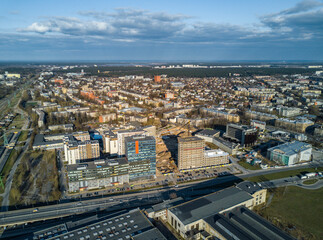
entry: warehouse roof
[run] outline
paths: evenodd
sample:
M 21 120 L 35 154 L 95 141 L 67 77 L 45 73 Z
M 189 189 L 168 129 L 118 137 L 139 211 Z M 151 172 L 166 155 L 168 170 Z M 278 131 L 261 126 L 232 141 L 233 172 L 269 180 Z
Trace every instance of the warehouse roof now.
M 245 191 L 242 190 L 235 187 L 231 187 L 218 192 L 213 193 L 203 197 L 199 198 L 169 209 L 173 214 L 177 216 L 182 223 L 186 225 L 195 221 L 202 219 L 220 212 L 226 209 L 233 207 L 246 201 L 252 199 L 252 196 Z

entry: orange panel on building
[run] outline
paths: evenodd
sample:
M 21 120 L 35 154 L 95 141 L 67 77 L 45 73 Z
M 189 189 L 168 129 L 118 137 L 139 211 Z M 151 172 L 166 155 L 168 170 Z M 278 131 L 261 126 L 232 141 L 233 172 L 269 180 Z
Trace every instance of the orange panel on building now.
M 139 143 L 137 140 L 135 143 L 135 149 L 137 155 L 139 152 Z
M 161 80 L 161 76 L 154 76 L 154 82 L 160 82 Z

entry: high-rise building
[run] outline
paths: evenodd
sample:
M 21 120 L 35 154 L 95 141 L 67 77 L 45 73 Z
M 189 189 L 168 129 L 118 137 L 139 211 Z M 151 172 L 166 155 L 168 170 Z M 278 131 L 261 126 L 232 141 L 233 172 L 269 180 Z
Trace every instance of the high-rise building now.
M 178 143 L 178 168 L 179 170 L 196 168 L 200 167 L 205 166 L 205 162 L 204 153 L 205 144 L 204 139 L 203 139 L 196 137 L 188 137 L 184 138 L 179 138 Z
M 131 136 L 125 138 L 125 154 L 129 164 L 129 177 L 130 181 L 135 180 L 142 178 L 150 178 L 155 177 L 156 173 L 156 141 L 154 137 L 150 136 Z
M 125 137 L 127 137 L 131 136 L 144 134 L 144 131 L 142 130 L 122 130 L 117 132 L 118 146 L 118 155 L 121 157 L 125 155 Z
M 243 146 L 250 146 L 254 145 L 257 139 L 258 134 L 256 128 L 248 126 L 233 124 L 227 124 L 226 131 L 225 135 L 224 136 L 240 143 L 242 147 Z

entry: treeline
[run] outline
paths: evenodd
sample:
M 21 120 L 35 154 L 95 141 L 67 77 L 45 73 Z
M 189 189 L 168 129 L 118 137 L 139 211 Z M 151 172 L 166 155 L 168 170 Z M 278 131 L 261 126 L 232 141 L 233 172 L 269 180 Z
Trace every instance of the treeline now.
M 151 77 L 155 75 L 159 75 L 166 74 L 170 77 L 228 77 L 230 73 L 233 74 L 235 73 L 245 77 L 247 76 L 260 75 L 271 75 L 269 76 L 278 75 L 305 74 L 310 74 L 314 73 L 317 69 L 297 68 L 285 68 L 281 67 L 265 68 L 219 68 L 195 69 L 191 68 L 171 69 L 156 69 L 149 67 L 123 67 L 119 66 L 117 67 L 96 67 L 84 68 L 85 72 L 92 75 L 96 75 L 100 77 L 117 77 L 127 75 L 142 75 L 146 77 Z M 74 68 L 73 70 L 58 71 L 62 73 L 65 72 L 81 72 L 81 68 Z

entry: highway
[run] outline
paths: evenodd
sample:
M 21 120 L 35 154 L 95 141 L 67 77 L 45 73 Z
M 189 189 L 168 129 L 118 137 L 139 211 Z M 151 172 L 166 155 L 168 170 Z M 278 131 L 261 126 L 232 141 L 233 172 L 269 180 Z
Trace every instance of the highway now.
M 136 207 L 145 206 L 152 204 L 155 204 L 164 200 L 169 199 L 169 191 L 176 191 L 179 196 L 184 196 L 188 198 L 191 196 L 196 196 L 197 193 L 205 194 L 213 192 L 217 190 L 215 187 L 221 188 L 221 184 L 234 181 L 239 181 L 243 176 L 243 178 L 261 175 L 275 172 L 279 172 L 291 170 L 291 168 L 283 168 L 279 169 L 275 169 L 252 173 L 244 174 L 238 176 L 232 175 L 225 176 L 203 181 L 197 182 L 180 184 L 177 188 L 173 187 L 167 187 L 132 193 L 126 193 L 122 195 L 104 197 L 76 202 L 69 202 L 46 206 L 36 208 L 32 208 L 2 212 L 0 215 L 0 226 L 4 226 L 36 221 L 83 213 L 90 211 L 96 211 L 109 208 L 109 210 L 116 210 Z M 319 163 L 315 163 L 294 167 L 292 169 L 297 169 L 323 166 L 323 162 Z M 275 184 L 271 186 L 277 186 Z M 271 187 L 269 186 L 263 186 L 266 187 Z

